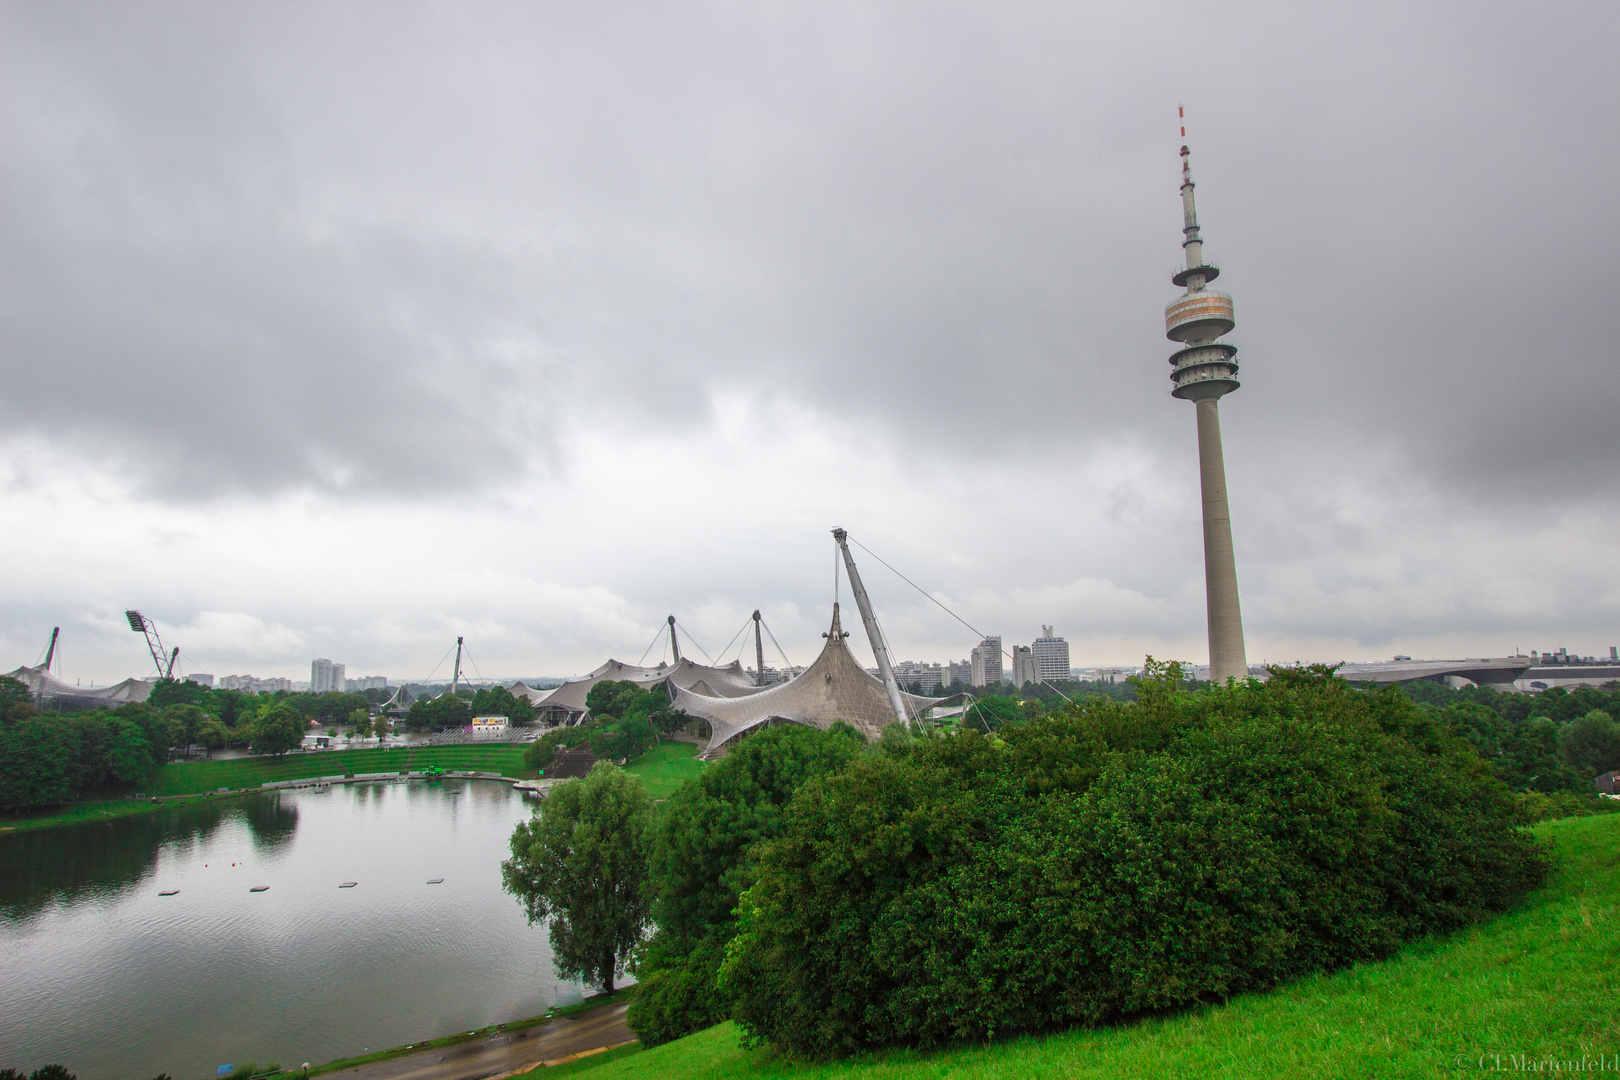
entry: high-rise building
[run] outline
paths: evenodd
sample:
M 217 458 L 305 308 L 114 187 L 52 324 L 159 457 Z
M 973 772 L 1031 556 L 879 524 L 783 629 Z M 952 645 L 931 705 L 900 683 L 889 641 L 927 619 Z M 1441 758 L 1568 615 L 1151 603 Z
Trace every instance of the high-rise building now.
M 972 685 L 973 671 L 971 660 L 966 659 L 955 662 L 950 662 L 945 666 L 948 673 L 947 685 L 951 683 L 959 683 L 965 685 Z
M 319 693 L 345 690 L 345 665 L 322 658 L 316 658 L 311 665 L 310 693 Z
M 1041 682 L 1032 647 L 1015 645 L 1012 649 L 1012 683 L 1018 687 Z
M 1236 326 L 1232 296 L 1206 288 L 1219 274 L 1219 268 L 1203 261 L 1190 170 L 1190 151 L 1185 143 L 1181 148 L 1185 268 L 1172 276 L 1173 284 L 1186 288 L 1186 294 L 1165 308 L 1166 337 L 1184 346 L 1170 357 L 1174 397 L 1195 402 L 1201 479 L 1208 634 L 1213 681 L 1248 677 L 1221 439 L 1218 399 L 1239 387 L 1235 346 L 1215 341 Z
M 1052 626 L 1042 625 L 1043 635 L 1035 640 L 1032 647 L 1040 681 L 1055 681 L 1068 680 L 1071 674 L 1069 645 L 1064 638 L 1054 636 Z
M 386 689 L 388 685 L 387 678 L 383 676 L 370 676 L 353 679 L 345 679 L 344 688 L 351 693 L 374 689 Z
M 212 688 L 215 682 L 215 678 L 212 674 L 200 673 L 192 673 L 185 676 L 185 681 L 199 684 L 205 687 Z
M 919 662 L 907 660 L 899 662 L 894 668 L 894 673 L 902 688 L 910 691 L 915 684 L 921 684 L 921 694 L 934 694 L 949 682 L 949 673 L 946 667 L 938 663 Z
M 971 653 L 971 683 L 975 686 L 997 686 L 1003 681 L 1002 651 L 1002 638 L 998 635 L 985 638 Z

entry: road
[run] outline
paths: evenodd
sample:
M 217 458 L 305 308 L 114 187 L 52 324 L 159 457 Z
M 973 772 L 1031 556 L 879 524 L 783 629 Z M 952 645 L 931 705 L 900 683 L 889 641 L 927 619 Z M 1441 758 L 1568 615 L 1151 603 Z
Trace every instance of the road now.
M 327 1076 L 358 1080 L 483 1080 L 533 1068 L 545 1061 L 588 1050 L 635 1040 L 624 1019 L 628 1003 L 598 1008 L 576 1016 L 555 1018 L 548 1024 L 510 1033 L 502 1033 L 463 1043 L 332 1073 Z

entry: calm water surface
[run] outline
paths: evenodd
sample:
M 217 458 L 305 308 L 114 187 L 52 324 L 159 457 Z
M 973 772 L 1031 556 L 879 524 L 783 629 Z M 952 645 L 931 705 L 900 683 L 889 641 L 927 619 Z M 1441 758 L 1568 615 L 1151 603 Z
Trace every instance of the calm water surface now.
M 144 1080 L 164 1071 L 181 1080 L 211 1076 L 222 1062 L 316 1063 L 539 1013 L 581 998 L 580 984 L 556 980 L 543 926 L 529 927 L 516 901 L 501 890 L 499 868 L 511 831 L 533 806 L 503 783 L 453 781 L 342 785 L 185 806 L 104 823 L 0 836 L 0 1067 L 27 1071 L 59 1061 L 84 1080 Z

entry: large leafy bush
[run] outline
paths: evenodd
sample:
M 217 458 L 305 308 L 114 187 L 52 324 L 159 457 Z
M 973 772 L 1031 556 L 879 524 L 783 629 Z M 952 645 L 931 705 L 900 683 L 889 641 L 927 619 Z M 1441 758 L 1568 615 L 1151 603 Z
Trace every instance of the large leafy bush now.
M 1406 939 L 1463 925 L 1507 906 L 1542 879 L 1546 858 L 1520 828 L 1511 794 L 1467 742 L 1397 691 L 1363 695 L 1321 669 L 1278 671 L 1270 682 L 1183 693 L 1178 669 L 1167 665 L 1138 685 L 1138 704 L 1097 701 L 1002 732 L 1003 742 L 972 733 L 890 746 L 803 787 L 783 818 L 780 836 L 751 849 L 751 886 L 740 898 L 741 923 L 720 973 L 721 988 L 750 1036 L 811 1057 L 897 1044 L 927 1046 L 1113 1019 L 1263 988 L 1306 973 L 1386 955 Z

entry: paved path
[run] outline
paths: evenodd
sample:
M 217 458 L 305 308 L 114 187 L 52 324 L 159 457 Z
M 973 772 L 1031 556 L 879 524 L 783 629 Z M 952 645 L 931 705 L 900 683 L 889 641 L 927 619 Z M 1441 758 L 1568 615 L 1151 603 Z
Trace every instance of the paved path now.
M 553 1019 L 550 1023 L 521 1031 L 500 1034 L 325 1075 L 356 1080 L 484 1080 L 530 1069 L 546 1061 L 588 1050 L 635 1040 L 624 1019 L 628 1003 L 598 1008 L 578 1016 Z

